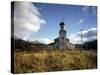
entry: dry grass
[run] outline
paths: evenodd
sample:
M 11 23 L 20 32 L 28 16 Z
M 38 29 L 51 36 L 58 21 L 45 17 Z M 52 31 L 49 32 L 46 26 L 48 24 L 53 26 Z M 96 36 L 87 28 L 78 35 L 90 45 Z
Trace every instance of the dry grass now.
M 96 52 L 92 51 L 82 51 L 76 50 L 72 51 L 66 50 L 62 51 L 56 50 L 48 51 L 42 50 L 44 51 L 35 52 L 31 51 L 29 52 L 25 51 L 19 52 L 14 52 L 14 73 L 19 73 L 34 72 L 42 72 L 53 71 L 57 71 L 72 70 L 88 69 L 95 69 L 97 66 L 97 56 Z

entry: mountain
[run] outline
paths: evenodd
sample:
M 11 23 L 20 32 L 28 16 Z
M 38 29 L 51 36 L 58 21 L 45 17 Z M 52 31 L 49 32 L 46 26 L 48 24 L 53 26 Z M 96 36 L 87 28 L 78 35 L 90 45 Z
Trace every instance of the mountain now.
M 43 44 L 45 43 L 40 42 L 36 40 L 29 43 L 36 44 Z
M 28 51 L 35 50 L 39 50 L 48 49 L 48 45 L 45 44 L 38 41 L 33 41 L 29 42 L 31 41 L 27 41 L 17 38 L 18 37 L 14 38 L 16 37 L 11 37 L 11 44 L 13 49 L 19 51 L 27 50 Z
M 88 50 L 93 49 L 93 50 L 97 50 L 97 39 L 95 40 L 86 42 L 83 44 L 83 48 Z
M 95 50 L 97 50 L 97 39 L 95 40 L 86 42 L 81 45 L 82 44 L 75 44 L 76 48 L 82 48 L 86 50 L 92 50 L 90 49 Z

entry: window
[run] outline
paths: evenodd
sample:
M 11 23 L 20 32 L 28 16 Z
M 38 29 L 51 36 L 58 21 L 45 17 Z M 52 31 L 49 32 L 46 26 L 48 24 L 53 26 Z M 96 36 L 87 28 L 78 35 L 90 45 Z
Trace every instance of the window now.
M 62 40 L 64 40 L 64 37 L 62 37 Z

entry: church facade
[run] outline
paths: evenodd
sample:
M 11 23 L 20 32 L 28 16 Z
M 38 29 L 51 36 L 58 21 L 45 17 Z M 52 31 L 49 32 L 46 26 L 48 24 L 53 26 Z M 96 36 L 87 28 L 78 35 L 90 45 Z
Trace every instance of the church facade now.
M 75 49 L 75 45 L 70 43 L 70 41 L 66 36 L 67 31 L 65 29 L 65 24 L 63 20 L 61 23 L 60 21 L 60 25 L 59 36 L 58 38 L 54 39 L 54 43 L 51 44 L 53 47 L 54 48 L 62 50 L 71 49 Z

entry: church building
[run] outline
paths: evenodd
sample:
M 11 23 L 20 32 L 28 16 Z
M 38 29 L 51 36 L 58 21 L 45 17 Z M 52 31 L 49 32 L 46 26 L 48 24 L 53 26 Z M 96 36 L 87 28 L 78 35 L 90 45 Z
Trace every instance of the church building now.
M 67 32 L 65 28 L 65 24 L 63 20 L 61 23 L 60 21 L 60 28 L 59 33 L 59 37 L 54 40 L 54 43 L 49 44 L 53 46 L 53 48 L 54 48 L 62 50 L 70 49 L 74 49 L 75 47 L 75 45 L 70 43 L 69 41 L 70 41 L 66 36 Z

